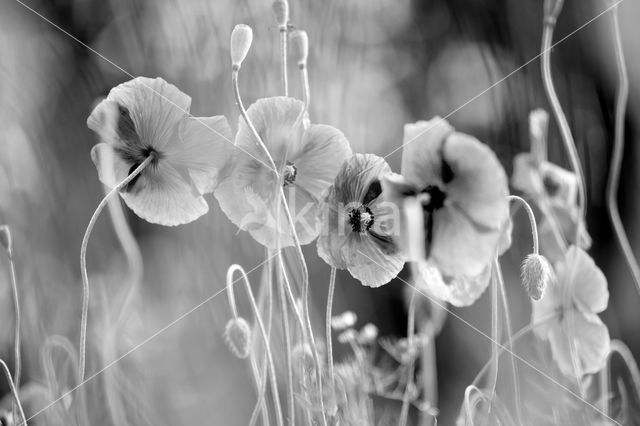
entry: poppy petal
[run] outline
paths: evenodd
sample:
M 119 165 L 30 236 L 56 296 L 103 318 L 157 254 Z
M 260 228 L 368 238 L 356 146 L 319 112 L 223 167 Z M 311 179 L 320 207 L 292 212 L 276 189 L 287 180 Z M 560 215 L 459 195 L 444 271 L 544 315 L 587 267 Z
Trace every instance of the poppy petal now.
M 347 263 L 347 268 L 353 277 L 359 280 L 363 285 L 374 288 L 380 287 L 395 278 L 402 269 L 405 262 L 399 254 L 389 254 L 384 250 L 368 235 L 364 235 L 358 239 L 358 244 L 351 244 Z
M 103 184 L 110 188 L 114 188 L 129 175 L 129 171 L 132 165 L 126 162 L 117 154 L 112 146 L 103 142 L 94 146 L 91 151 L 91 158 L 97 170 L 99 179 Z
M 562 278 L 571 285 L 574 291 L 574 299 L 583 311 L 591 313 L 599 313 L 605 310 L 608 304 L 609 295 L 606 278 L 602 272 L 595 264 L 592 258 L 583 250 L 572 245 L 568 251 L 566 256 L 564 273 L 567 274 Z
M 419 121 L 415 123 L 405 125 L 404 132 L 401 174 L 410 182 L 422 189 L 428 185 L 442 185 L 442 158 L 441 151 L 443 142 L 454 130 L 445 120 L 439 117 L 435 117 L 428 121 Z
M 204 199 L 198 192 L 193 182 L 187 182 L 175 168 L 166 162 L 161 161 L 155 166 L 151 165 L 144 170 L 131 190 L 121 193 L 123 200 L 137 215 L 149 222 L 167 226 L 174 226 L 191 222 L 208 212 L 208 205 Z
M 213 192 L 218 180 L 218 173 L 230 159 L 233 148 L 231 130 L 225 117 L 221 116 L 203 118 L 187 118 L 181 122 L 179 134 L 180 143 L 173 144 L 166 150 L 166 158 L 175 168 L 182 167 L 186 168 L 201 194 Z

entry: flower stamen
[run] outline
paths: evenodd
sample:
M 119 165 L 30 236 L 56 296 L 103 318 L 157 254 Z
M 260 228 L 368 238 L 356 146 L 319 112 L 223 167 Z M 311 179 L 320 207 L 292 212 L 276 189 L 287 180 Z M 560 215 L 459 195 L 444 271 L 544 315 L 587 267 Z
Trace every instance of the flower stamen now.
M 284 186 L 294 183 L 297 176 L 297 169 L 295 165 L 291 162 L 287 161 L 283 171 Z
M 349 224 L 351 225 L 353 232 L 364 234 L 373 226 L 374 222 L 374 216 L 372 212 L 368 207 L 362 205 L 358 208 L 354 208 L 350 210 L 348 214 L 349 218 Z

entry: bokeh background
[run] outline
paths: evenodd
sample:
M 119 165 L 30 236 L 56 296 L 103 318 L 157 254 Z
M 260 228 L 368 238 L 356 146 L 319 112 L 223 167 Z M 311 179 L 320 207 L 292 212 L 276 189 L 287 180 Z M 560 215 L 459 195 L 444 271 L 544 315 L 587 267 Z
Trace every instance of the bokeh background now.
M 252 25 L 256 40 L 243 67 L 242 90 L 245 103 L 279 93 L 277 29 L 268 0 L 3 0 L 0 4 L 0 222 L 12 227 L 23 317 L 24 383 L 43 381 L 40 348 L 46 337 L 57 333 L 78 342 L 81 292 L 79 249 L 86 224 L 104 192 L 88 153 L 97 140 L 85 125 L 92 106 L 114 86 L 135 76 L 162 77 L 193 97 L 191 112 L 197 116 L 226 115 L 234 128 L 237 118 L 230 81 L 229 34 L 237 22 Z M 330 124 L 344 131 L 355 152 L 372 152 L 384 157 L 401 145 L 403 123 L 444 115 L 457 129 L 474 135 L 495 149 L 509 175 L 514 154 L 528 149 L 527 113 L 537 107 L 547 108 L 536 59 L 471 102 L 467 102 L 540 53 L 542 0 L 290 0 L 293 26 L 307 30 L 310 40 L 311 117 L 314 122 Z M 224 287 L 227 266 L 239 262 L 248 270 L 261 263 L 264 252 L 246 233 L 238 233 L 210 196 L 210 213 L 189 225 L 171 229 L 149 224 L 125 211 L 140 245 L 145 265 L 143 285 L 134 299 L 124 303 L 121 288 L 127 266 L 107 213 L 99 221 L 89 245 L 88 261 L 93 299 L 90 312 L 88 374 L 94 373 Z M 120 395 L 124 423 L 164 425 L 203 424 L 246 424 L 254 396 L 245 364 L 228 354 L 221 335 L 230 314 L 225 295 L 221 293 L 86 385 L 92 425 L 117 424 L 102 408 L 105 389 Z M 612 336 L 624 340 L 636 356 L 640 355 L 640 301 L 614 240 L 605 210 L 604 191 L 611 147 L 616 76 L 610 16 L 605 13 L 552 50 L 554 77 L 588 177 L 588 227 L 594 241 L 592 254 L 609 279 L 611 299 L 604 317 Z M 637 27 L 640 3 L 624 0 L 619 7 L 631 84 L 620 206 L 633 248 L 640 254 L 640 151 L 637 147 L 640 100 L 640 44 Z M 441 424 L 453 423 L 465 390 L 490 355 L 490 341 L 451 316 L 437 342 Z M 381 335 L 404 335 L 407 326 L 402 282 L 397 280 L 378 290 L 366 288 L 339 271 L 334 312 L 350 309 L 358 313 L 360 326 L 370 321 L 379 327 Z M 528 224 L 518 217 L 515 224 L 514 245 L 503 258 L 514 330 L 530 321 L 530 304 L 517 279 L 519 262 L 529 250 Z M 0 358 L 12 362 L 13 316 L 7 259 L 0 256 Z M 556 31 L 556 41 L 575 31 L 611 4 L 604 0 L 567 0 Z M 312 244 L 305 248 L 312 279 L 312 302 L 320 331 L 329 273 Z M 487 294 L 472 307 L 454 311 L 486 333 L 490 331 L 490 302 Z M 567 166 L 554 123 L 550 127 L 550 157 Z M 301 97 L 299 76 L 291 66 L 292 95 Z M 394 170 L 399 172 L 401 150 L 386 158 Z M 260 268 L 249 275 L 257 289 L 260 279 Z M 336 343 L 336 356 L 348 352 Z

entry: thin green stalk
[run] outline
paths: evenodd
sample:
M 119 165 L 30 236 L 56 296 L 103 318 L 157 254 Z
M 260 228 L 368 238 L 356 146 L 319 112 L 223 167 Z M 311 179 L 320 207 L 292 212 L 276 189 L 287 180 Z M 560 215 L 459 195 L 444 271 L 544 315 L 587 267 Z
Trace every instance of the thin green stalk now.
M 267 334 L 258 308 L 256 304 L 255 298 L 245 271 L 240 265 L 235 264 L 230 266 L 227 272 L 227 288 L 232 287 L 233 280 L 232 280 L 234 272 L 238 271 L 241 275 L 245 286 L 245 289 L 253 311 L 255 319 L 258 325 L 264 341 L 269 367 L 270 382 L 276 416 L 276 421 L 278 426 L 283 426 L 282 410 L 280 402 L 274 363 L 270 348 L 269 339 Z
M 576 176 L 578 183 L 578 222 L 576 226 L 576 243 L 578 243 L 581 229 L 580 224 L 585 221 L 586 199 L 586 193 L 584 175 L 575 143 L 570 128 L 556 92 L 551 73 L 550 55 L 557 14 L 559 14 L 561 5 L 559 5 L 555 17 L 545 17 L 543 28 L 542 44 L 541 49 L 541 63 L 543 84 L 547 97 L 552 108 L 553 114 L 560 131 L 561 137 L 570 160 L 571 166 Z
M 333 414 L 337 410 L 336 401 L 334 367 L 333 357 L 332 334 L 331 322 L 332 316 L 332 308 L 335 290 L 336 272 L 336 268 L 332 266 L 330 274 L 328 297 L 327 299 L 325 324 L 326 328 L 326 336 L 327 354 L 330 385 L 331 405 L 330 410 Z
M 122 181 L 118 184 L 105 196 L 97 207 L 92 216 L 85 232 L 82 242 L 80 253 L 80 264 L 82 277 L 83 291 L 80 338 L 79 361 L 79 381 L 83 383 L 85 374 L 86 344 L 86 337 L 88 317 L 89 295 L 89 283 L 86 264 L 86 254 L 89 238 L 97 220 L 101 212 L 108 202 L 111 197 L 116 194 L 138 175 L 157 157 L 152 153 L 132 172 Z
M 21 420 L 20 425 L 27 426 L 27 421 L 21 404 L 19 398 L 17 390 L 10 373 L 9 369 L 4 361 L 5 360 L 0 359 L 0 363 L 4 372 L 16 405 L 17 405 Z
M 284 96 L 289 96 L 288 89 L 288 81 L 287 58 L 287 39 L 288 33 L 287 26 L 286 25 L 279 27 L 280 37 L 281 65 L 281 76 Z
M 288 421 L 291 426 L 295 425 L 295 407 L 293 378 L 293 374 L 291 358 L 292 349 L 290 328 L 289 327 L 289 319 L 287 303 L 284 286 L 286 285 L 284 280 L 279 280 L 277 287 L 278 288 L 282 310 L 281 316 L 285 343 L 285 358 L 287 373 L 287 392 L 289 417 Z
M 618 76 L 618 86 L 616 96 L 614 145 L 610 164 L 608 180 L 606 190 L 608 212 L 616 238 L 627 264 L 638 293 L 640 294 L 640 270 L 627 236 L 620 215 L 617 202 L 617 198 L 622 161 L 624 151 L 625 127 L 626 110 L 629 92 L 629 84 L 624 53 L 622 43 L 618 15 L 618 5 L 612 8 L 613 29 L 615 44 L 615 51 Z
M 406 386 L 403 396 L 400 417 L 398 425 L 401 426 L 406 426 L 408 418 L 410 402 L 409 398 L 414 379 L 415 363 L 413 360 L 410 362 Z M 408 347 L 412 350 L 414 345 L 415 325 L 416 297 L 417 291 L 415 287 L 414 287 L 411 294 L 408 311 L 407 338 L 408 342 Z

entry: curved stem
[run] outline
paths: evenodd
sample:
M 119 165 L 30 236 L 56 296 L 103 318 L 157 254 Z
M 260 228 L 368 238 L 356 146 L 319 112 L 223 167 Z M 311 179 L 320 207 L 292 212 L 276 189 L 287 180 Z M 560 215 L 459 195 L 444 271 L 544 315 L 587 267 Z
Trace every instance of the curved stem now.
M 507 197 L 509 201 L 515 201 L 520 203 L 524 207 L 529 219 L 531 229 L 533 245 L 533 253 L 537 255 L 539 252 L 539 239 L 537 225 L 536 221 L 535 216 L 532 209 L 528 203 L 522 198 L 514 195 L 510 195 Z
M 629 84 L 624 53 L 621 38 L 618 16 L 618 5 L 612 8 L 613 29 L 615 42 L 615 51 L 618 74 L 618 86 L 616 96 L 614 145 L 610 165 L 608 180 L 606 190 L 607 204 L 609 215 L 617 241 L 626 261 L 637 290 L 640 295 L 640 270 L 624 228 L 617 205 L 617 198 L 624 146 L 626 109 L 629 91 Z
M 11 287 L 14 309 L 15 322 L 14 325 L 14 376 L 13 378 L 16 388 L 19 388 L 21 375 L 21 340 L 20 336 L 21 324 L 21 315 L 17 282 L 17 277 L 15 267 L 13 252 L 13 242 L 11 233 L 8 225 L 0 225 L 0 232 L 5 232 L 7 243 L 7 256 L 10 268 Z
M 21 404 L 19 398 L 16 388 L 10 373 L 9 369 L 4 361 L 5 360 L 0 359 L 0 363 L 3 369 L 12 394 L 15 402 L 17 406 L 21 419 L 22 419 L 20 425 L 27 426 L 27 421 Z
M 330 385 L 330 390 L 332 409 L 333 408 L 338 408 L 333 406 L 336 404 L 335 387 L 334 369 L 333 356 L 332 335 L 331 321 L 332 317 L 332 308 L 335 290 L 336 272 L 336 268 L 332 266 L 330 274 L 329 286 L 326 310 L 326 320 L 325 324 L 326 328 L 326 336 L 327 354 Z M 333 409 L 330 411 L 334 413 Z
M 323 395 L 321 366 L 310 320 L 308 301 L 308 289 L 309 285 L 308 270 L 297 234 L 292 216 L 288 206 L 282 185 L 278 184 L 280 196 L 283 204 L 286 217 L 291 230 L 291 234 L 293 238 L 296 251 L 302 269 L 303 307 L 305 325 L 311 345 L 314 361 L 316 365 L 316 372 L 319 390 L 319 395 Z M 256 140 L 256 142 L 264 152 L 274 173 L 276 173 L 277 181 L 280 182 L 280 174 L 270 153 L 249 117 L 242 102 L 239 90 L 238 81 L 238 76 L 239 68 L 232 69 L 232 80 L 235 99 L 241 114 Z M 320 398 L 323 426 L 327 425 L 323 399 Z
M 496 264 L 494 261 L 491 277 L 491 338 L 492 342 L 491 351 L 491 363 L 490 382 L 489 389 L 491 393 L 491 401 L 493 401 L 496 391 L 498 376 L 498 356 L 500 336 L 499 323 L 498 289 L 498 280 L 496 268 Z M 491 410 L 491 403 L 489 406 L 489 413 Z
M 86 263 L 86 254 L 89 237 L 101 212 L 111 197 L 117 193 L 139 174 L 157 157 L 152 153 L 131 173 L 122 181 L 113 188 L 102 200 L 94 212 L 86 229 L 82 242 L 80 253 L 80 261 L 83 289 L 81 320 L 79 359 L 79 381 L 83 383 L 85 372 L 86 346 L 86 336 L 88 315 L 89 293 L 89 284 Z
M 409 399 L 411 389 L 413 385 L 415 366 L 415 362 L 413 359 L 410 363 L 406 385 L 402 400 L 401 412 L 399 422 L 399 426 L 406 426 L 408 418 L 410 402 Z M 408 320 L 407 331 L 408 347 L 412 350 L 414 345 L 415 325 L 416 298 L 417 290 L 414 286 L 411 295 L 408 311 Z
M 578 183 L 578 222 L 576 225 L 576 243 L 579 243 L 580 231 L 580 224 L 585 220 L 586 198 L 586 193 L 584 181 L 584 176 L 581 165 L 580 160 L 570 128 L 556 92 L 551 75 L 550 54 L 554 29 L 555 29 L 555 20 L 551 19 L 545 19 L 543 31 L 541 53 L 541 63 L 543 83 L 547 97 L 551 105 L 555 120 L 559 128 L 562 140 L 570 160 L 571 166 L 576 176 Z
M 279 426 L 283 425 L 282 411 L 279 396 L 274 364 L 270 348 L 269 340 L 255 300 L 255 298 L 245 271 L 240 265 L 235 264 L 230 266 L 227 272 L 227 288 L 229 288 L 232 283 L 233 274 L 237 271 L 241 274 L 245 287 L 256 321 L 258 325 L 264 341 L 269 368 L 270 381 L 274 402 L 274 406 L 276 414 L 276 421 Z
M 286 25 L 279 27 L 280 33 L 280 39 L 281 61 L 281 78 L 283 89 L 284 96 L 289 96 L 288 91 L 288 81 L 287 58 L 287 26 Z

